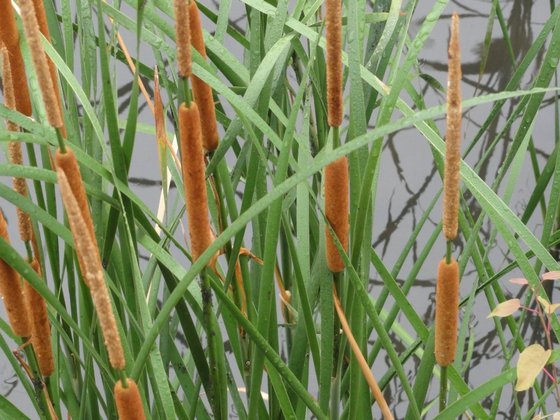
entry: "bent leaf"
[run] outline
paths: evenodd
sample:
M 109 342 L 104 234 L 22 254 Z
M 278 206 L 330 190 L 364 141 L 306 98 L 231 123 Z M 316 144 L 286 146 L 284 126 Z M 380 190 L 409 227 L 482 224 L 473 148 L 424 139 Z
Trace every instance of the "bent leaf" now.
M 509 280 L 510 283 L 518 285 L 526 285 L 528 284 L 528 280 L 524 278 L 513 278 Z
M 515 391 L 524 391 L 532 387 L 537 376 L 545 366 L 551 354 L 551 350 L 546 350 L 539 344 L 534 344 L 527 347 L 520 355 L 517 365 L 517 382 L 515 386 Z
M 494 317 L 505 317 L 511 315 L 519 309 L 521 305 L 520 300 L 516 298 L 516 299 L 507 300 L 497 305 L 491 313 L 487 317 L 487 319 Z
M 543 273 L 542 277 L 543 281 L 548 280 L 556 280 L 560 279 L 560 271 L 553 271 L 549 272 Z

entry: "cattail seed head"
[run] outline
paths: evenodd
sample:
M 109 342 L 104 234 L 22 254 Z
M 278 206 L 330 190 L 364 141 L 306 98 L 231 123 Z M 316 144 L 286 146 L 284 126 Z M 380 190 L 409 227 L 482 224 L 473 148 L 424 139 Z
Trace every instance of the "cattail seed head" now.
M 179 126 L 183 177 L 185 189 L 186 204 L 193 260 L 197 259 L 213 242 L 213 237 L 210 226 L 206 185 L 205 178 L 205 168 L 201 134 L 199 112 L 196 102 L 192 101 L 188 108 L 183 102 L 179 110 Z
M 457 237 L 458 227 L 459 193 L 460 180 L 461 138 L 461 121 L 462 117 L 461 102 L 461 61 L 459 41 L 459 16 L 454 12 L 451 22 L 451 34 L 448 53 L 449 57 L 448 70 L 447 113 L 447 125 L 445 155 L 443 208 L 443 232 L 447 240 L 453 240 Z
M 218 146 L 219 138 L 218 134 L 216 116 L 212 88 L 198 77 L 192 76 L 192 88 L 194 96 L 200 111 L 202 136 L 203 146 L 206 151 L 214 151 Z M 189 3 L 189 23 L 192 46 L 199 52 L 202 57 L 206 58 L 206 50 L 203 36 L 201 19 L 199 10 L 194 0 Z
M 348 219 L 349 209 L 349 185 L 348 162 L 346 157 L 342 157 L 325 167 L 325 211 L 327 220 L 336 234 L 338 239 L 345 251 L 348 249 L 348 243 L 349 223 Z M 345 266 L 328 226 L 326 226 L 326 252 L 327 264 L 330 271 L 335 272 L 339 272 L 343 271 Z
M 43 0 L 33 0 L 35 12 L 39 28 L 40 31 L 49 43 L 51 42 L 50 32 L 49 31 L 45 9 Z M 63 110 L 62 103 L 59 88 L 58 79 L 58 75 L 56 67 L 53 61 L 48 57 L 49 72 L 51 77 L 55 95 L 59 109 Z M 66 131 L 64 123 L 64 120 L 62 120 L 62 127 L 60 127 L 63 137 L 66 138 Z
M 88 203 L 85 189 L 78 163 L 74 153 L 68 145 L 66 147 L 66 153 L 63 153 L 58 149 L 55 156 L 55 163 L 57 168 L 61 168 L 65 174 L 71 187 L 72 192 L 78 203 L 82 213 L 82 216 L 87 226 L 89 234 L 95 242 L 95 234 Z
M 191 41 L 191 37 L 189 25 L 189 9 L 187 0 L 174 0 L 174 6 L 176 21 L 176 40 L 177 52 L 178 72 L 180 77 L 187 78 L 191 76 L 192 72 L 192 62 Z
M 132 379 L 128 378 L 127 381 L 127 388 L 123 388 L 122 384 L 120 380 L 115 384 L 114 393 L 118 416 L 119 420 L 145 420 L 145 415 L 142 403 L 142 399 L 136 383 Z
M 24 283 L 24 292 L 27 302 L 32 323 L 32 342 L 34 350 L 38 360 L 40 371 L 43 376 L 50 376 L 54 371 L 54 362 L 51 343 L 51 335 L 47 309 L 45 301 L 41 295 L 27 282 Z M 41 278 L 42 276 L 40 266 L 37 260 L 33 260 L 31 264 L 32 267 Z
M 31 337 L 31 323 L 29 317 L 28 311 L 24 297 L 21 280 L 19 275 L 7 262 L 0 258 L 0 295 L 3 297 L 4 305 L 10 325 L 14 334 L 20 337 Z M 0 235 L 5 241 L 9 243 L 9 238 L 6 221 L 2 212 L 0 210 Z
M 343 120 L 342 61 L 342 5 L 341 0 L 326 0 L 326 62 L 327 84 L 328 124 L 332 127 L 337 127 L 341 125 Z
M 4 88 L 4 96 L 6 108 L 16 109 L 16 103 L 9 54 L 8 50 L 4 46 L 1 50 L 2 60 L 2 76 Z M 30 218 L 28 214 L 17 207 L 18 223 L 20 236 L 23 241 L 30 241 L 32 238 L 32 226 Z M 22 165 L 23 161 L 21 144 L 16 141 L 10 141 L 8 150 L 10 163 L 17 165 Z M 20 177 L 13 177 L 12 181 L 14 190 L 22 196 L 27 196 L 27 185 L 25 179 Z M 7 126 L 8 130 L 16 132 L 20 129 L 12 122 L 8 121 Z
M 42 45 L 41 36 L 33 4 L 33 0 L 20 0 L 19 2 L 22 20 L 25 33 L 29 47 L 32 60 L 34 66 L 42 96 L 48 121 L 51 126 L 57 128 L 63 128 L 63 121 L 61 111 L 57 97 L 55 92 L 47 58 Z
M 2 63 L 2 75 L 4 103 L 7 108 L 14 110 L 16 109 L 16 100 L 12 75 L 12 70 L 10 60 L 10 55 L 8 49 L 3 45 L 1 49 Z M 18 127 L 14 122 L 7 120 L 7 129 L 10 131 L 18 131 Z
M 0 44 L 4 44 L 9 51 L 11 72 L 14 86 L 14 90 L 18 93 L 15 98 L 16 104 L 16 109 L 23 114 L 28 116 L 32 115 L 32 111 L 27 82 L 24 64 L 19 45 L 19 34 L 17 29 L 14 11 L 12 7 L 11 0 L 0 0 L 0 15 L 2 18 L 2 22 L 0 25 Z
M 458 310 L 459 298 L 459 267 L 457 261 L 452 259 L 450 264 L 447 264 L 445 258 L 440 261 L 438 268 L 436 291 L 435 330 L 435 355 L 437 363 L 441 366 L 447 366 L 451 364 L 455 358 L 457 343 Z
M 99 251 L 89 231 L 82 215 L 82 210 L 73 193 L 72 188 L 63 170 L 57 167 L 57 175 L 64 206 L 66 210 L 76 249 L 82 258 L 81 270 L 90 291 L 108 353 L 111 366 L 118 370 L 123 370 L 125 366 L 125 360 L 119 333 L 117 328 L 109 294 L 105 282 Z

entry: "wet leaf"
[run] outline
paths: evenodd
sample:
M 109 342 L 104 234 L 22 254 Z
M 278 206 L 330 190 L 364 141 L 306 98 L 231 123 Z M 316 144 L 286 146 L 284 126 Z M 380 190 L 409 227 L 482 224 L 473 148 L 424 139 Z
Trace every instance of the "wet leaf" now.
M 532 387 L 537 376 L 545 366 L 551 354 L 551 350 L 546 350 L 539 344 L 534 344 L 527 347 L 520 355 L 517 365 L 517 382 L 515 386 L 515 391 L 524 391 Z
M 493 317 L 505 317 L 510 315 L 517 311 L 521 305 L 520 300 L 516 298 L 516 299 L 507 300 L 497 305 L 491 313 L 487 317 L 487 319 Z

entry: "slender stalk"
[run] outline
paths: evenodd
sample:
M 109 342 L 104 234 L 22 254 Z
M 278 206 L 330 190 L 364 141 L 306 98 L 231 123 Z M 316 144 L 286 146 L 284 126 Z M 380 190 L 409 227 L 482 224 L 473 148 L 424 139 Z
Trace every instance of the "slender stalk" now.
M 439 412 L 444 411 L 447 405 L 447 366 L 443 366 L 441 367 L 440 368 L 440 383 L 439 406 Z

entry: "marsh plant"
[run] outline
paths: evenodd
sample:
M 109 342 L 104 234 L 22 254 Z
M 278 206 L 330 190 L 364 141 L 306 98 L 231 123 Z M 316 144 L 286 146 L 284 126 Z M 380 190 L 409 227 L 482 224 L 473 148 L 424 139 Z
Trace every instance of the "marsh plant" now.
M 479 80 L 490 60 L 493 33 L 500 33 L 510 60 L 507 81 L 498 89 L 465 97 L 461 55 L 462 32 L 473 36 L 468 13 L 452 11 L 456 5 L 438 0 L 421 15 L 418 1 L 310 0 L 226 0 L 215 3 L 191 0 L 104 1 L 100 0 L 0 0 L 0 45 L 2 66 L 1 145 L 6 158 L 0 166 L 0 291 L 5 315 L 0 320 L 3 369 L 16 378 L 25 402 L 0 395 L 0 418 L 88 419 L 363 418 L 495 418 L 505 409 L 517 418 L 560 417 L 560 396 L 557 342 L 560 332 L 552 280 L 559 276 L 560 131 L 556 68 L 560 54 L 560 11 L 553 3 L 530 46 L 518 53 L 500 1 L 490 2 L 486 29 L 480 29 L 482 50 Z M 377 245 L 379 206 L 392 200 L 380 193 L 389 175 L 381 168 L 396 133 L 416 133 L 409 149 L 425 146 L 437 189 L 393 256 Z M 488 374 L 475 376 L 475 358 L 489 347 L 476 340 L 480 308 L 494 321 L 491 348 L 498 349 Z M 441 80 L 420 59 L 438 25 L 450 30 L 438 55 L 446 62 Z M 526 163 L 531 166 L 531 194 L 520 216 L 510 202 Z M 429 316 L 421 316 L 414 287 L 423 268 L 430 271 Z M 541 108 L 555 105 L 547 139 L 533 135 Z M 147 198 L 132 174 L 156 173 L 155 196 Z M 504 151 L 494 178 L 485 176 L 488 162 L 499 145 Z M 520 296 L 511 299 L 503 281 L 517 273 Z M 464 116 L 480 108 L 488 111 L 477 125 Z M 501 259 L 492 251 L 502 242 L 508 246 Z

